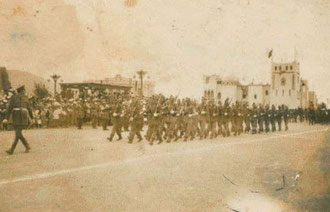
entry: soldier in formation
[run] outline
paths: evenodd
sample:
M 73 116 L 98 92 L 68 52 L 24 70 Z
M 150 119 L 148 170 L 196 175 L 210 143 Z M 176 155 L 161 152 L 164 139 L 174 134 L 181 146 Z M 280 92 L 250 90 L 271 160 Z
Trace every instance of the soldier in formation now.
M 15 138 L 13 143 L 10 149 L 5 152 L 11 156 L 14 152 L 17 145 L 20 139 L 26 150 L 24 151 L 27 153 L 29 152 L 31 148 L 27 141 L 23 135 L 22 131 L 27 128 L 30 122 L 33 118 L 33 114 L 31 109 L 29 100 L 27 96 L 25 96 L 25 88 L 26 87 L 22 86 L 18 88 L 17 89 L 17 94 L 14 95 L 10 100 L 9 106 L 8 108 L 8 112 L 6 115 L 6 119 L 7 121 L 11 115 L 12 117 L 12 124 L 15 131 Z

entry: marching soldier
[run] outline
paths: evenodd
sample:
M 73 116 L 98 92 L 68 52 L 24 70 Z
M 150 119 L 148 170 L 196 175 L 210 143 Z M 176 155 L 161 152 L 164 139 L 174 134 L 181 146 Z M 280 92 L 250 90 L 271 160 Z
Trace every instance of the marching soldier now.
M 239 136 L 242 132 L 243 134 L 243 119 L 244 121 L 243 114 L 243 110 L 242 106 L 238 101 L 237 112 L 237 121 L 236 125 L 238 133 Z
M 224 130 L 223 132 L 223 136 L 226 137 L 230 136 L 229 124 L 230 120 L 231 111 L 229 99 L 227 98 L 225 101 L 224 105 L 223 122 L 223 126 Z
M 113 127 L 112 125 L 112 130 L 110 134 L 110 137 L 107 138 L 111 143 L 114 137 L 116 133 L 118 137 L 118 141 L 122 139 L 121 130 L 121 123 L 122 109 L 119 103 L 118 103 L 113 106 L 112 115 L 111 122 L 112 120 Z
M 278 126 L 278 131 L 281 131 L 282 119 L 282 113 L 281 106 L 278 106 L 277 115 L 276 113 Z
M 176 116 L 177 112 L 174 106 L 173 105 L 170 109 L 169 119 L 168 128 L 168 133 L 167 142 L 170 142 L 174 137 L 175 141 L 178 139 L 177 131 L 176 130 L 176 126 L 177 118 Z
M 257 129 L 258 115 L 258 109 L 256 105 L 255 104 L 254 102 L 252 106 L 251 116 L 252 132 L 252 134 L 256 134 L 257 133 Z
M 14 152 L 16 147 L 19 140 L 21 140 L 21 141 L 25 147 L 25 152 L 28 153 L 31 148 L 27 141 L 24 137 L 22 133 L 23 129 L 26 129 L 29 124 L 29 116 L 31 120 L 32 118 L 33 120 L 33 115 L 30 106 L 29 101 L 27 96 L 25 96 L 25 88 L 26 87 L 22 86 L 17 89 L 17 94 L 16 94 L 11 98 L 6 119 L 8 120 L 9 116 L 12 115 L 13 126 L 15 131 L 15 139 L 10 149 L 5 152 L 11 156 Z
M 263 127 L 264 121 L 264 114 L 265 116 L 264 110 L 262 105 L 260 103 L 258 110 L 258 122 L 259 130 L 259 134 L 263 132 L 264 131 Z
M 151 119 L 150 126 L 149 126 L 151 131 L 150 138 L 150 146 L 151 144 L 152 146 L 156 136 L 158 143 L 159 144 L 163 142 L 163 141 L 161 133 L 162 126 L 161 125 L 162 121 L 161 112 L 161 108 L 160 106 L 156 106 L 156 108 Z
M 98 120 L 98 111 L 95 105 L 93 105 L 93 107 L 91 109 L 91 120 L 93 129 L 96 129 Z
M 194 138 L 194 117 L 193 119 L 194 113 L 193 108 L 192 106 L 188 106 L 185 112 L 186 116 L 185 117 L 186 127 L 186 131 L 184 137 L 184 141 L 187 141 L 190 136 L 190 140 L 193 140 Z
M 289 111 L 287 106 L 283 105 L 282 106 L 282 113 L 284 121 L 285 127 L 286 132 L 288 129 L 288 125 Z
M 231 115 L 232 131 L 234 134 L 235 137 L 238 133 L 238 102 L 235 102 L 237 103 L 232 105 Z
M 215 104 L 214 106 L 213 102 L 210 102 L 208 106 L 208 127 L 206 137 L 210 134 L 210 138 L 212 139 L 216 137 L 216 119 L 217 117 Z
M 133 110 L 132 114 L 130 114 L 130 127 L 131 125 L 129 136 L 129 142 L 127 143 L 132 143 L 135 136 L 135 134 L 138 138 L 138 142 L 140 142 L 142 139 L 142 135 L 141 137 L 140 131 L 142 130 L 143 124 L 143 113 L 140 109 L 139 105 L 135 105 L 135 107 Z M 142 124 L 142 128 L 141 126 Z
M 251 129 L 251 125 L 250 127 L 251 123 L 251 111 L 248 106 L 247 104 L 248 103 L 244 104 L 243 109 L 243 115 L 245 126 L 245 133 L 248 133 Z
M 265 119 L 265 131 L 266 133 L 270 132 L 270 128 L 271 116 L 271 112 L 269 108 L 269 107 L 268 103 L 265 108 L 265 117 L 264 115 Z
M 218 103 L 217 111 L 217 115 L 218 129 L 218 133 L 216 134 L 220 135 L 223 134 L 223 128 L 222 130 L 223 122 L 223 108 L 222 103 L 220 100 Z
M 102 128 L 104 131 L 108 130 L 107 127 L 109 123 L 110 119 L 109 118 L 109 108 L 106 107 L 108 106 L 103 107 L 102 105 L 101 110 L 100 117 Z
M 198 110 L 199 116 L 198 114 L 199 120 L 199 132 L 200 140 L 204 139 L 205 137 L 206 139 L 207 129 L 207 109 L 204 102 L 203 101 Z
M 274 105 L 273 104 L 270 112 L 271 115 L 270 120 L 272 128 L 272 132 L 275 132 L 276 130 L 277 113 L 276 109 Z

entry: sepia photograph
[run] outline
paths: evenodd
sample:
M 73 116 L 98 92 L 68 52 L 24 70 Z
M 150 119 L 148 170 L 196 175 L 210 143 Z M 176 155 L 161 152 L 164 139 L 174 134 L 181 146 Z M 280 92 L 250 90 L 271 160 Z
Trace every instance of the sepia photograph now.
M 330 212 L 330 0 L 0 0 L 0 212 L 67 212 L 103 212 Z

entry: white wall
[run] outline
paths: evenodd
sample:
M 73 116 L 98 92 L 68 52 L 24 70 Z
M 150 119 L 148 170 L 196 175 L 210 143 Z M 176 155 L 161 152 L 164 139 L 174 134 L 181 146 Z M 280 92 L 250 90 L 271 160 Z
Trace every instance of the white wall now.
M 248 102 L 250 107 L 254 102 L 257 105 L 265 103 L 263 101 L 263 86 L 261 85 L 249 85 L 248 90 Z M 255 97 L 256 94 L 256 99 Z

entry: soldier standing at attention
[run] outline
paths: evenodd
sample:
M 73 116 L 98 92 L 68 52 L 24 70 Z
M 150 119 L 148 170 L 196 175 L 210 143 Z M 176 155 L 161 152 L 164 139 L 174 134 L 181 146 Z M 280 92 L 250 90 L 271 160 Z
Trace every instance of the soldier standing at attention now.
M 25 88 L 26 87 L 22 86 L 17 89 L 17 94 L 12 97 L 10 101 L 7 116 L 7 120 L 12 113 L 13 127 L 15 131 L 15 139 L 10 149 L 6 151 L 9 156 L 13 154 L 17 144 L 20 139 L 26 149 L 25 153 L 28 153 L 31 148 L 30 147 L 27 141 L 24 137 L 22 133 L 23 129 L 26 129 L 29 123 L 29 115 L 31 119 L 33 119 L 33 115 L 30 106 L 29 101 L 27 96 L 25 96 Z

